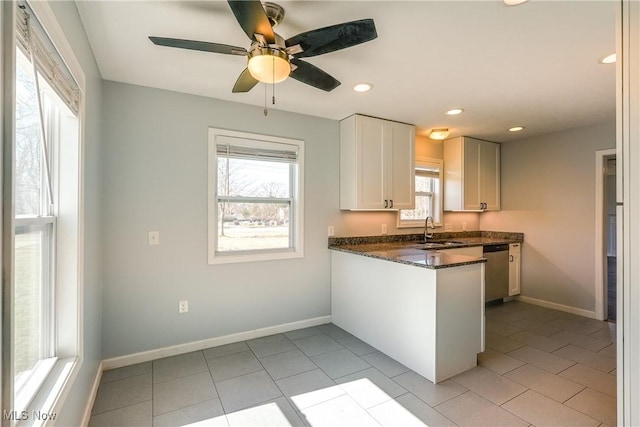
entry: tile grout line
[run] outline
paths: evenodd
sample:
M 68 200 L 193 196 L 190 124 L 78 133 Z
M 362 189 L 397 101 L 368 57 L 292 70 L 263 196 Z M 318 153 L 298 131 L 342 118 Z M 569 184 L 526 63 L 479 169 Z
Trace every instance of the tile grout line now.
M 218 400 L 219 400 L 221 408 L 226 421 L 226 413 L 221 397 L 220 393 L 218 391 L 215 380 L 214 380 L 208 360 L 204 354 L 204 350 L 201 350 L 206 365 L 208 369 L 209 374 Z M 195 405 L 190 405 L 193 406 Z
M 128 404 L 124 406 L 116 408 L 101 412 L 97 413 L 92 413 L 91 416 L 92 417 L 99 415 L 103 415 L 112 412 L 119 411 L 123 409 L 138 405 L 146 402 L 153 401 L 153 399 L 150 399 L 142 401 L 131 404 Z
M 155 401 L 154 397 L 155 387 L 155 383 L 154 379 L 155 373 L 154 364 L 155 366 L 155 361 L 152 361 L 151 366 L 151 419 L 151 423 L 152 427 L 154 426 L 155 410 Z

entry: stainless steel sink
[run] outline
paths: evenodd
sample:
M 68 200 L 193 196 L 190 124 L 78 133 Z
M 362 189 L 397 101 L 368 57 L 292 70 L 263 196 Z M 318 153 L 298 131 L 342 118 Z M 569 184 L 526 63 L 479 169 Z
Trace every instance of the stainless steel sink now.
M 422 243 L 415 245 L 418 249 L 426 250 L 443 248 L 445 245 L 439 242 L 429 242 L 425 243 Z
M 416 248 L 424 250 L 441 249 L 450 246 L 462 245 L 465 242 L 457 241 L 432 241 L 434 242 L 419 243 L 415 245 Z

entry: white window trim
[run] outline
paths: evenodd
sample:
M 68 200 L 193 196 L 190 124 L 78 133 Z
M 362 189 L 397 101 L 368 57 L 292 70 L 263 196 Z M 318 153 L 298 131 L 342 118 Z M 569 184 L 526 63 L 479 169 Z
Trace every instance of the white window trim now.
M 424 167 L 430 167 L 437 163 L 439 170 L 439 187 L 441 200 L 440 202 L 439 217 L 437 222 L 434 222 L 434 226 L 441 226 L 443 219 L 443 160 L 435 158 L 417 156 L 415 162 L 415 168 Z M 401 210 L 398 210 L 396 218 L 397 218 L 397 222 L 396 226 L 398 229 L 403 228 L 424 228 L 425 224 L 423 220 L 407 221 L 401 221 Z
M 304 253 L 304 141 L 300 140 L 214 128 L 209 128 L 208 135 L 208 265 L 222 264 L 302 258 Z M 292 189 L 292 197 L 295 201 L 292 213 L 294 222 L 293 249 L 277 249 L 255 252 L 238 252 L 223 254 L 216 254 L 217 240 L 217 217 L 218 213 L 217 202 L 217 165 L 216 140 L 217 136 L 223 136 L 248 140 L 265 143 L 276 143 L 296 146 L 298 153 L 298 171 L 295 184 Z
M 84 358 L 83 324 L 84 278 L 84 148 L 85 135 L 84 131 L 86 80 L 84 72 L 69 43 L 48 2 L 32 1 L 28 4 L 44 28 L 78 84 L 80 89 L 81 97 L 77 118 L 79 123 L 77 154 L 76 158 L 78 169 L 77 174 L 78 186 L 76 195 L 77 211 L 74 219 L 76 235 L 73 239 L 76 247 L 65 249 L 75 259 L 73 271 L 69 271 L 69 278 L 75 279 L 64 291 L 64 295 L 58 295 L 57 299 L 73 300 L 68 306 L 77 307 L 72 314 L 68 307 L 66 313 L 58 307 L 58 313 L 67 316 L 67 323 L 74 323 L 63 331 L 58 330 L 58 346 L 63 345 L 64 351 L 63 358 L 58 357 L 47 378 L 29 406 L 29 411 L 37 411 L 43 414 L 58 414 L 72 388 Z M 29 420 L 29 425 L 43 425 L 45 420 Z M 70 354 L 69 358 L 64 356 Z

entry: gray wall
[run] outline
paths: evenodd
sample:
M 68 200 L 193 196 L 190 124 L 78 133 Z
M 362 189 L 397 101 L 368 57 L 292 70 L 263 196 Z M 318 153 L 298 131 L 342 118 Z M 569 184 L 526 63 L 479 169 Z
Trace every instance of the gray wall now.
M 327 248 L 327 226 L 338 219 L 339 127 L 336 121 L 273 110 L 264 118 L 262 108 L 202 97 L 112 82 L 104 82 L 103 149 L 104 184 L 102 198 L 104 209 L 103 357 L 108 358 L 240 332 L 323 316 L 330 315 L 330 260 Z M 209 126 L 305 140 L 305 257 L 301 259 L 208 266 L 207 261 L 207 130 Z M 148 230 L 160 231 L 160 246 L 147 246 Z M 189 299 L 189 314 L 178 315 L 177 308 L 180 299 Z
M 51 7 L 86 76 L 84 133 L 85 137 L 84 156 L 84 286 L 80 294 L 84 306 L 81 321 L 83 337 L 83 346 L 81 350 L 81 367 L 71 390 L 58 414 L 57 425 L 80 425 L 87 401 L 102 358 L 101 335 L 102 331 L 101 322 L 102 305 L 101 292 L 102 269 L 101 240 L 102 231 L 101 224 L 101 138 L 102 80 L 74 3 L 69 1 L 50 2 Z
M 522 295 L 529 297 L 591 311 L 595 310 L 595 151 L 615 148 L 615 123 L 612 122 L 544 136 L 502 144 L 501 159 L 501 183 L 502 211 L 481 214 L 480 227 L 484 230 L 517 231 L 525 234 L 522 258 Z

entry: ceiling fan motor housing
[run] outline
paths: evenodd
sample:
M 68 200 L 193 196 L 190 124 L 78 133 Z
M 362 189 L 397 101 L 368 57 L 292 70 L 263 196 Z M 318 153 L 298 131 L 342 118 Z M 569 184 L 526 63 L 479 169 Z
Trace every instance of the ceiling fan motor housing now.
M 285 15 L 285 11 L 283 7 L 277 4 L 270 2 L 264 2 L 263 5 L 266 14 L 273 28 L 283 21 Z

